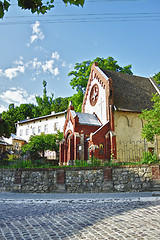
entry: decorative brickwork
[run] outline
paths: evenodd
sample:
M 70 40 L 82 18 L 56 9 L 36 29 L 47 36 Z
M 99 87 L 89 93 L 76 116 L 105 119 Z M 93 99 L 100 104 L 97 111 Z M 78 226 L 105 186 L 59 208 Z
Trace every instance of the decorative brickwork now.
M 57 184 L 64 184 L 65 182 L 65 171 L 63 170 L 57 170 Z
M 18 170 L 15 172 L 15 179 L 14 183 L 16 184 L 20 184 L 21 183 L 21 179 L 22 171 Z
M 143 124 L 138 115 L 142 109 L 150 107 L 151 103 L 149 95 L 157 91 L 154 87 L 149 78 L 144 78 L 99 68 L 96 62 L 92 66 L 82 105 L 82 113 L 76 113 L 72 105 L 69 106 L 66 120 L 64 126 L 64 141 L 60 149 L 60 164 L 68 165 L 77 159 L 87 160 L 91 157 L 95 157 L 104 160 L 109 160 L 114 159 L 118 162 L 127 162 L 131 160 L 134 162 L 137 158 L 137 151 L 132 159 L 127 156 L 131 153 L 130 149 L 125 156 L 121 150 L 122 146 L 119 142 L 125 142 L 129 143 L 134 141 L 137 142 L 136 148 L 142 148 L 141 139 L 141 133 Z M 149 143 L 151 148 L 156 149 L 154 144 Z M 159 177 L 158 173 L 155 173 L 155 179 Z M 79 135 L 79 140 L 77 141 L 76 133 Z M 138 92 L 140 88 L 142 92 Z M 140 152 L 143 153 L 143 148 Z M 131 119 L 129 121 L 127 116 Z
M 160 179 L 160 166 L 158 165 L 156 166 L 152 166 L 152 173 L 153 179 Z
M 103 172 L 104 176 L 104 181 L 111 181 L 112 179 L 112 169 L 110 168 L 105 168 Z

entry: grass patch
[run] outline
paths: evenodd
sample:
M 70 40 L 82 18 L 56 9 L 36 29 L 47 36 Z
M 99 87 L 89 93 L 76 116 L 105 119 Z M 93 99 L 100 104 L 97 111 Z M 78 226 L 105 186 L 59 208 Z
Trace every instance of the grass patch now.
M 134 165 L 149 164 L 160 163 L 160 159 L 159 161 L 157 155 L 148 151 L 149 152 L 143 153 L 143 157 L 141 158 L 139 162 L 114 162 L 114 160 L 112 159 L 103 163 L 102 162 L 101 160 L 94 158 L 87 161 L 83 160 L 75 160 L 75 164 L 71 166 L 72 165 L 66 166 L 61 166 L 55 165 L 55 161 L 54 160 L 52 161 L 42 159 L 30 160 L 23 160 L 19 158 L 17 159 L 18 158 L 14 155 L 10 155 L 6 156 L 7 157 L 2 160 L 0 160 L 0 168 L 7 168 L 11 169 L 24 168 L 64 168 L 83 167 L 90 167 L 107 166 L 111 166 L 109 167 L 115 166 Z

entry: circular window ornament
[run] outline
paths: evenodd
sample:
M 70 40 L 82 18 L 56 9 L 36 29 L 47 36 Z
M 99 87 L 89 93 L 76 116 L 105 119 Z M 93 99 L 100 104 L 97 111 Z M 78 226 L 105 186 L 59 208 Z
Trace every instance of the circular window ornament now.
M 97 102 L 99 94 L 99 88 L 97 84 L 94 84 L 91 89 L 90 98 L 90 102 L 91 106 L 95 106 Z

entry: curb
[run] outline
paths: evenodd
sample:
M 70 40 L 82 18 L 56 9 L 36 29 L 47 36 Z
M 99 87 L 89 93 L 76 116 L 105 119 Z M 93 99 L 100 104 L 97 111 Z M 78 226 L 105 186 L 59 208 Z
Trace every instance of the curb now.
M 153 202 L 160 201 L 160 195 L 158 195 L 154 197 L 150 197 L 128 198 L 116 198 L 98 199 L 67 199 L 63 200 L 59 199 L 18 199 L 20 200 L 14 199 L 2 199 L 1 198 L 0 203 L 8 203 L 25 204 L 45 204 L 43 203 L 50 204 L 65 203 L 70 204 L 74 204 L 95 203 L 95 202 L 100 203 L 115 202 L 113 203 L 131 202 Z
M 152 196 L 160 196 L 160 191 L 156 191 L 152 193 Z

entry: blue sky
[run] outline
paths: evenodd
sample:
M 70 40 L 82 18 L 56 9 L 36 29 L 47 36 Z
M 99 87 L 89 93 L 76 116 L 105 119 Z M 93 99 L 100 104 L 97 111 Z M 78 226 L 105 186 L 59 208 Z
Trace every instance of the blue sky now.
M 16 107 L 22 103 L 35 103 L 35 95 L 42 95 L 43 88 L 42 85 L 43 80 L 47 80 L 47 88 L 48 94 L 54 93 L 54 97 L 65 97 L 73 95 L 75 92 L 69 84 L 70 80 L 68 74 L 74 67 L 75 63 L 80 62 L 98 57 L 106 58 L 110 56 L 114 57 L 120 66 L 131 64 L 133 73 L 140 76 L 149 77 L 160 71 L 160 0 L 87 0 L 83 8 L 69 5 L 66 7 L 61 0 L 55 0 L 55 8 L 45 15 L 32 14 L 28 11 L 21 10 L 15 5 L 15 1 L 11 1 L 12 5 L 2 21 L 0 19 L 0 112 L 7 109 L 10 103 L 15 103 Z

